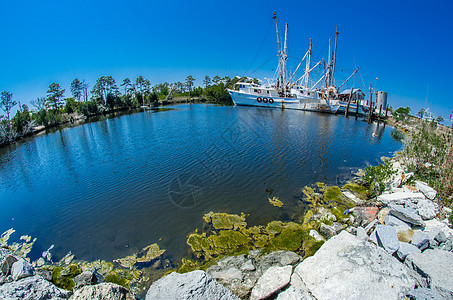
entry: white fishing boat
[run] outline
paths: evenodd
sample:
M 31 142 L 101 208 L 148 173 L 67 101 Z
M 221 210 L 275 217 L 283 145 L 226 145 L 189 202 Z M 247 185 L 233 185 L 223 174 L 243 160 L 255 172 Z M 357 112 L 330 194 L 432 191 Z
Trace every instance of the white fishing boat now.
M 329 38 L 329 55 L 327 64 L 325 70 L 320 78 L 315 82 L 310 81 L 310 74 L 313 70 L 321 65 L 321 61 L 316 63 L 312 66 L 311 58 L 312 50 L 312 45 L 311 40 L 308 48 L 304 56 L 293 72 L 289 73 L 287 67 L 287 41 L 288 23 L 285 27 L 285 35 L 283 43 L 280 42 L 279 30 L 276 13 L 274 12 L 273 20 L 275 19 L 279 62 L 278 60 L 277 78 L 265 84 L 260 84 L 249 81 L 243 81 L 236 83 L 233 89 L 227 89 L 233 101 L 237 105 L 254 106 L 302 110 L 333 113 L 343 112 L 347 109 L 354 112 L 358 109 L 359 114 L 365 114 L 367 110 L 363 107 L 363 103 L 359 101 L 353 102 L 350 97 L 345 103 L 344 98 L 339 97 L 338 89 L 334 84 L 334 74 L 335 70 L 338 30 L 336 31 L 334 47 L 334 51 L 331 53 L 331 41 Z M 297 75 L 301 66 L 305 61 L 305 70 L 299 79 Z M 357 68 L 354 72 L 340 87 L 352 77 L 358 69 Z

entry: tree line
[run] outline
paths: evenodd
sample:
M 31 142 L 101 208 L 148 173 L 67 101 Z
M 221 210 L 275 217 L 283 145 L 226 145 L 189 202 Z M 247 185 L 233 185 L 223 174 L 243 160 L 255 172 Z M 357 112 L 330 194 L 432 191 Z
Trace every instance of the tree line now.
M 70 97 L 65 97 L 66 90 L 58 83 L 54 82 L 49 85 L 45 96 L 30 101 L 32 108 L 15 100 L 12 93 L 6 90 L 0 93 L 0 108 L 5 115 L 0 115 L 0 146 L 10 143 L 23 136 L 32 134 L 36 127 L 40 126 L 49 127 L 64 123 L 73 120 L 74 116 L 81 115 L 88 117 L 120 110 L 136 108 L 142 106 L 158 105 L 160 103 L 170 103 L 174 99 L 197 99 L 219 103 L 230 104 L 231 99 L 226 89 L 231 87 L 240 80 L 246 80 L 246 78 L 235 78 L 215 76 L 211 79 L 207 74 L 203 79 L 201 86 L 195 86 L 196 79 L 189 75 L 184 82 L 165 83 L 159 83 L 152 86 L 150 80 L 139 75 L 134 81 L 126 77 L 119 85 L 112 76 L 100 76 L 91 88 L 88 82 L 75 78 L 70 85 Z M 19 105 L 14 116 L 10 114 L 17 105 Z

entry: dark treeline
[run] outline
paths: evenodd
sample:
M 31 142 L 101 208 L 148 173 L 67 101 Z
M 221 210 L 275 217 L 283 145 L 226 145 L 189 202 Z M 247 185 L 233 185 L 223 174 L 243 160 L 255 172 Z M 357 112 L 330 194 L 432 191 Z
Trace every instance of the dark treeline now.
M 58 83 L 54 82 L 50 84 L 44 97 L 38 97 L 30 102 L 32 110 L 26 104 L 21 105 L 19 101 L 14 99 L 11 92 L 5 91 L 1 92 L 0 107 L 4 114 L 0 116 L 0 146 L 8 144 L 26 135 L 32 134 L 38 128 L 45 128 L 65 123 L 84 116 L 88 117 L 120 110 L 136 108 L 142 106 L 154 106 L 171 103 L 175 100 L 188 101 L 194 100 L 208 101 L 217 103 L 232 104 L 231 99 L 226 89 L 231 87 L 240 80 L 246 80 L 246 78 L 236 78 L 214 76 L 212 79 L 206 75 L 202 81 L 203 86 L 195 86 L 196 79 L 191 76 L 186 77 L 185 82 L 161 83 L 152 86 L 149 80 L 140 75 L 134 81 L 128 78 L 119 83 L 111 76 L 100 76 L 92 86 L 84 80 L 75 79 L 71 82 L 70 91 L 71 97 L 65 97 L 66 90 Z M 11 111 L 18 105 L 15 116 L 11 116 Z

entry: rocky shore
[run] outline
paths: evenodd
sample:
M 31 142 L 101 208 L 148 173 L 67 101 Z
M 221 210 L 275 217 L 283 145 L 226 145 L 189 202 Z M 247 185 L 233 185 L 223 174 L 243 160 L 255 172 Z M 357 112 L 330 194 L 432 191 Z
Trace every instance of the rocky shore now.
M 453 278 L 450 274 L 453 270 L 453 231 L 448 225 L 448 220 L 441 221 L 436 217 L 442 214 L 434 200 L 437 193 L 424 183 L 417 181 L 415 187 L 401 185 L 402 176 L 396 175 L 390 186 L 390 190 L 365 206 L 359 206 L 353 209 L 354 215 L 353 225 L 345 228 L 339 224 L 321 226 L 325 238 L 331 236 L 315 254 L 305 259 L 291 251 L 280 251 L 261 256 L 259 250 L 252 250 L 248 254 L 224 258 L 204 271 L 195 271 L 183 274 L 173 273 L 153 283 L 148 291 L 146 299 L 285 299 L 453 299 Z M 324 238 L 318 233 L 311 233 L 319 238 Z M 444 208 L 445 212 L 450 213 L 449 208 Z

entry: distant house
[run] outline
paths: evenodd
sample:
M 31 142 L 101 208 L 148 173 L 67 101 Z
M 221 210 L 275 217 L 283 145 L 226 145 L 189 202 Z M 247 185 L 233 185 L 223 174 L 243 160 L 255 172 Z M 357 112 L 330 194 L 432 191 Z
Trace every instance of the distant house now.
M 349 101 L 349 98 L 352 90 L 352 95 L 351 102 L 355 103 L 358 100 L 363 100 L 365 99 L 365 95 L 364 92 L 361 91 L 361 89 L 352 89 L 351 87 L 351 89 L 347 89 L 343 91 L 339 94 L 339 99 L 342 101 Z

